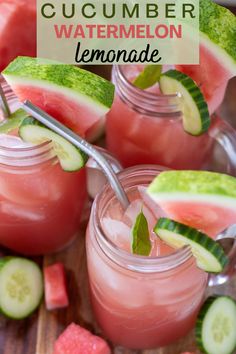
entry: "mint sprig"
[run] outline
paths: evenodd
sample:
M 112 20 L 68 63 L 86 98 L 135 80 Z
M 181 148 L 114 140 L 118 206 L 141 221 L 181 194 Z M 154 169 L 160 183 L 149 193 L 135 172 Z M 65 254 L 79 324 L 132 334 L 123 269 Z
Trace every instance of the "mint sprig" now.
M 138 75 L 136 79 L 134 80 L 133 85 L 139 88 L 144 90 L 150 87 L 151 87 L 158 82 L 159 82 L 161 76 L 162 70 L 162 66 L 160 65 L 147 65 L 142 72 Z
M 132 250 L 133 254 L 144 256 L 149 256 L 149 255 L 151 251 L 151 242 L 149 237 L 148 222 L 142 210 L 141 212 L 137 217 L 134 225 L 132 229 Z

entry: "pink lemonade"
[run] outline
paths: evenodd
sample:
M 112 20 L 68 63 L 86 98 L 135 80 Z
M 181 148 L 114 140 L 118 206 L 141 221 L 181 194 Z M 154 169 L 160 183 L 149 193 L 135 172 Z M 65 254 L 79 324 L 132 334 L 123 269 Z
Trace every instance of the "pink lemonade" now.
M 177 95 L 169 96 L 160 95 L 159 88 L 157 85 L 147 90 L 141 90 L 133 86 L 132 83 L 142 69 L 142 66 L 115 66 L 113 69 L 113 82 L 116 87 L 116 96 L 111 110 L 108 114 L 106 127 L 107 133 L 107 144 L 108 148 L 120 161 L 124 167 L 133 166 L 139 164 L 157 164 L 176 169 L 201 169 L 207 166 L 212 157 L 215 144 L 215 139 L 217 140 L 219 132 L 227 137 L 228 125 L 216 117 L 212 117 L 212 122 L 211 129 L 206 133 L 200 136 L 195 137 L 188 134 L 183 130 L 182 119 L 182 115 L 180 107 L 180 99 Z
M 0 141 L 0 244 L 13 250 L 23 254 L 34 255 L 45 254 L 59 250 L 68 244 L 76 235 L 79 225 L 81 214 L 86 197 L 86 175 L 84 169 L 78 172 L 72 173 L 67 173 L 62 170 L 53 151 L 51 143 L 46 143 L 36 146 L 24 143 L 21 139 L 16 136 L 0 134 Z
M 97 321 L 106 336 L 114 343 L 132 349 L 147 349 L 165 346 L 186 335 L 194 326 L 198 311 L 203 299 L 208 277 L 206 273 L 197 268 L 195 261 L 188 249 L 183 249 L 176 251 L 159 240 L 152 230 L 158 219 L 163 213 L 159 207 L 149 199 L 145 192 L 147 186 L 160 171 L 155 167 L 140 166 L 122 172 L 119 176 L 128 193 L 131 203 L 125 213 L 108 186 L 96 199 L 93 207 L 87 232 L 87 256 L 92 304 Z M 142 209 L 148 221 L 149 230 L 152 247 L 150 257 L 144 257 L 136 256 L 131 253 L 131 230 L 137 216 Z

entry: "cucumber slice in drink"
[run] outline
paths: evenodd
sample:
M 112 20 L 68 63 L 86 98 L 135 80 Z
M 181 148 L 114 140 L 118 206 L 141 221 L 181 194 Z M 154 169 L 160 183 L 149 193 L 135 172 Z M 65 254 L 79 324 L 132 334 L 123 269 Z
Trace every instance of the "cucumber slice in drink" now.
M 64 138 L 45 127 L 32 118 L 26 118 L 23 122 L 19 129 L 19 134 L 23 141 L 28 142 L 34 144 L 40 144 L 47 141 L 51 141 L 60 163 L 63 170 L 70 172 L 77 171 L 84 167 L 88 159 L 87 155 Z
M 200 311 L 196 325 L 196 339 L 199 349 L 203 352 L 207 354 L 231 354 L 235 353 L 236 345 L 236 304 L 235 300 L 227 296 L 212 296 L 206 300 Z
M 228 261 L 228 259 L 224 252 L 223 248 L 216 242 L 205 234 L 202 233 L 196 229 L 190 227 L 180 223 L 174 221 L 167 218 L 160 218 L 156 225 L 154 229 L 155 233 L 166 243 L 172 247 L 176 248 L 180 248 L 184 246 L 189 245 L 196 260 L 197 266 L 207 272 L 213 273 L 217 273 L 221 272 Z
M 24 120 L 26 118 L 30 115 L 22 109 L 18 109 L 17 111 L 10 115 L 9 119 L 3 121 L 0 125 L 0 134 L 6 134 L 10 132 L 15 129 L 18 129 Z
M 0 304 L 1 312 L 8 317 L 15 319 L 22 319 L 28 316 L 39 306 L 43 293 L 43 282 L 42 273 L 38 265 L 33 261 L 22 258 L 11 257 L 5 257 L 0 262 Z
M 163 94 L 175 94 L 177 93 L 181 95 L 180 102 L 183 115 L 183 122 L 184 130 L 188 133 L 195 136 L 200 135 L 206 131 L 207 131 L 210 125 L 210 117 L 209 113 L 208 106 L 200 89 L 194 81 L 188 76 L 176 70 L 169 70 L 161 75 L 160 82 L 160 88 Z

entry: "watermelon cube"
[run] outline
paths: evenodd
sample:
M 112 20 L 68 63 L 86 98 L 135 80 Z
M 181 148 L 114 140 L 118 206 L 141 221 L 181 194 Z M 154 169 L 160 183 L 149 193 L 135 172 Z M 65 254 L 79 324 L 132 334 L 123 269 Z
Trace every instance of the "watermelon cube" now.
M 66 279 L 64 265 L 61 263 L 57 263 L 44 268 L 44 277 L 45 299 L 46 307 L 48 310 L 52 310 L 67 307 L 69 303 L 66 284 Z
M 99 337 L 94 335 L 87 330 L 72 322 L 66 329 L 59 337 L 56 341 L 54 345 L 54 349 L 53 354 L 111 354 L 111 351 L 107 343 L 103 339 Z
M 20 55 L 36 56 L 36 0 L 0 0 L 0 72 L 15 58 Z

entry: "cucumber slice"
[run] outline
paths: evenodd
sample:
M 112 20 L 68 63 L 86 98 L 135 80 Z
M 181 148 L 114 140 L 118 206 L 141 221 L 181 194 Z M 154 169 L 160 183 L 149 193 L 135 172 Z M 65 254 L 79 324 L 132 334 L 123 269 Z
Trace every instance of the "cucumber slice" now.
M 10 115 L 9 119 L 3 121 L 0 125 L 0 134 L 6 134 L 10 132 L 15 129 L 18 129 L 24 120 L 26 118 L 30 115 L 22 109 L 18 109 L 17 111 Z
M 8 317 L 15 319 L 22 319 L 28 316 L 39 306 L 43 293 L 43 280 L 42 273 L 38 265 L 33 261 L 22 258 L 11 257 L 6 257 L 1 260 L 0 269 L 0 304 L 1 312 Z
M 40 144 L 47 141 L 52 141 L 53 146 L 63 170 L 70 172 L 77 171 L 84 167 L 88 159 L 87 155 L 68 141 L 59 135 L 55 133 L 49 129 L 38 123 L 35 119 L 31 118 L 26 118 L 23 122 L 19 129 L 19 134 L 22 139 L 27 142 L 34 144 Z
M 235 300 L 230 297 L 226 296 L 212 296 L 206 300 L 199 313 L 196 325 L 196 333 L 195 331 L 197 345 L 201 351 L 207 354 L 231 354 L 235 353 L 236 345 L 236 304 Z
M 161 75 L 160 82 L 160 88 L 163 94 L 174 94 L 178 93 L 181 94 L 180 105 L 181 103 L 181 109 L 183 113 L 183 122 L 184 130 L 188 133 L 195 136 L 200 135 L 206 131 L 207 131 L 210 125 L 210 117 L 209 113 L 208 106 L 201 91 L 195 82 L 188 76 L 176 70 L 169 70 Z
M 223 269 L 228 262 L 228 259 L 224 252 L 223 248 L 216 242 L 205 234 L 202 233 L 196 229 L 190 227 L 180 223 L 174 221 L 167 218 L 160 218 L 156 225 L 154 229 L 155 233 L 165 242 L 172 247 L 176 248 L 180 248 L 186 245 L 190 246 L 194 257 L 196 258 L 196 262 L 199 268 L 200 268 L 207 272 L 216 273 L 222 272 Z

